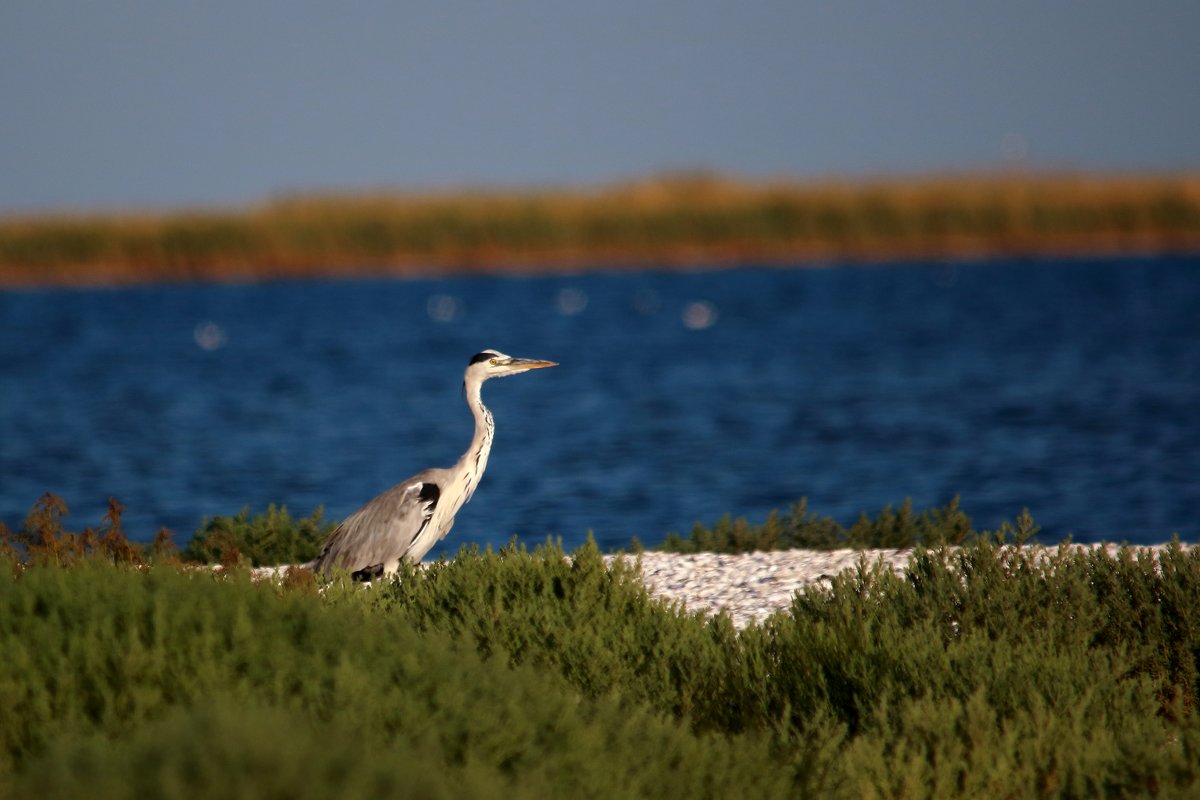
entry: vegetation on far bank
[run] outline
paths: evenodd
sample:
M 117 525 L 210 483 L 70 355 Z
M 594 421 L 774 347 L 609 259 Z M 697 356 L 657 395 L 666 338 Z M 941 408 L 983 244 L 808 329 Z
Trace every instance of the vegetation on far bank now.
M 744 517 L 724 516 L 711 527 L 697 522 L 688 538 L 670 531 L 658 549 L 670 552 L 686 553 L 701 552 L 736 553 L 766 550 L 807 549 L 893 549 L 961 545 L 982 535 L 972 528 L 971 519 L 961 510 L 957 496 L 944 507 L 915 514 L 908 499 L 898 509 L 888 506 L 873 518 L 862 513 L 853 525 L 847 528 L 831 518 L 808 511 L 807 498 L 803 498 L 784 512 L 772 510 L 762 524 L 751 523 Z M 1037 533 L 1038 528 L 1026 510 L 1019 516 L 1014 524 L 1005 523 L 995 535 L 1001 541 L 1026 542 Z
M 1200 177 L 1195 174 L 1135 176 L 1016 173 L 847 182 L 749 182 L 705 174 L 674 175 L 597 188 L 287 197 L 246 209 L 0 218 L 0 286 L 383 274 L 415 274 L 686 264 L 1034 255 L 1200 251 Z
M 130 540 L 121 528 L 122 504 L 111 498 L 102 527 L 75 533 L 63 529 L 69 510 L 61 499 L 49 493 L 37 502 L 20 529 L 13 531 L 0 523 L 0 553 L 39 553 L 59 563 L 99 552 L 124 562 L 143 563 L 168 554 L 189 563 L 260 566 L 306 563 L 318 555 L 321 545 L 337 524 L 324 518 L 323 509 L 317 508 L 307 517 L 293 517 L 285 506 L 268 505 L 265 511 L 251 515 L 248 506 L 235 515 L 206 518 L 181 551 L 170 532 L 162 529 L 147 547 Z M 915 512 L 909 499 L 896 508 L 888 506 L 872 517 L 863 512 L 850 527 L 809 511 L 806 497 L 784 511 L 772 510 L 761 524 L 726 515 L 710 526 L 697 522 L 687 538 L 670 531 L 654 550 L 681 553 L 709 552 L 726 553 L 795 549 L 830 550 L 959 546 L 985 537 L 1000 543 L 1023 544 L 1033 539 L 1040 529 L 1026 510 L 993 532 L 977 531 L 956 497 L 943 507 Z M 636 554 L 645 548 L 635 537 L 628 548 Z
M 363 589 L 340 578 L 323 587 L 307 572 L 285 582 L 255 581 L 234 563 L 221 572 L 184 567 L 164 535 L 149 550 L 123 547 L 117 503 L 100 531 L 66 532 L 62 505 L 47 496 L 20 530 L 0 534 L 0 796 L 177 797 L 732 797 L 1191 797 L 1200 789 L 1200 549 L 1107 552 L 996 546 L 994 535 L 979 534 L 958 549 L 919 549 L 903 577 L 870 562 L 796 595 L 790 608 L 738 633 L 724 615 L 711 619 L 653 599 L 627 564 L 607 565 L 592 543 L 567 555 L 557 547 L 461 550 L 454 559 L 402 570 L 398 580 Z

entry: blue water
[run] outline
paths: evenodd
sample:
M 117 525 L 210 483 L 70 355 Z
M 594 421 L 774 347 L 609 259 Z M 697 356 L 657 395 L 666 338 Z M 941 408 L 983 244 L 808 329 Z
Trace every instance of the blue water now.
M 205 518 L 278 503 L 303 516 L 319 505 L 334 520 L 422 467 L 452 464 L 469 441 L 471 422 L 459 389 L 467 358 L 484 347 L 562 362 L 559 368 L 488 383 L 483 390 L 499 428 L 488 473 L 443 546 L 449 553 L 465 542 L 499 545 L 515 533 L 532 544 L 557 535 L 571 548 L 592 531 L 603 546 L 623 546 L 635 535 L 649 543 L 728 513 L 756 520 L 807 495 L 812 510 L 846 522 L 909 498 L 919 510 L 960 497 L 978 527 L 991 528 L 1028 507 L 1047 536 L 1144 542 L 1200 538 L 1200 259 L 1033 262 L 585 275 L 573 277 L 311 282 L 0 292 L 0 519 L 14 527 L 44 491 L 58 493 L 72 508 L 71 526 L 99 525 L 109 495 L 126 504 L 126 530 L 143 541 L 164 525 L 186 540 Z

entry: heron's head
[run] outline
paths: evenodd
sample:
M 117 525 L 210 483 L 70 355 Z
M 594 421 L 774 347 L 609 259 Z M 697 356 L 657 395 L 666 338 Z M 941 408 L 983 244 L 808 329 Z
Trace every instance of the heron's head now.
M 509 356 L 494 350 L 489 349 L 481 352 L 472 357 L 467 366 L 466 375 L 468 379 L 474 377 L 481 382 L 490 378 L 508 376 L 535 369 L 557 366 L 555 362 L 535 359 L 519 358 Z

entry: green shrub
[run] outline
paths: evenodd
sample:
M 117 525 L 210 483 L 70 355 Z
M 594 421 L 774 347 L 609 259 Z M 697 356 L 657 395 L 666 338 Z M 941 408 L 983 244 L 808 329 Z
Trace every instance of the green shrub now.
M 318 555 L 323 542 L 337 525 L 323 520 L 323 510 L 319 507 L 307 518 L 293 519 L 289 514 L 286 506 L 278 507 L 271 503 L 265 512 L 250 518 L 247 507 L 234 517 L 221 516 L 206 519 L 184 550 L 183 555 L 186 559 L 203 563 L 234 563 L 245 557 L 254 566 L 302 563 L 312 560 Z
M 691 796 L 723 797 L 743 786 L 757 796 L 781 796 L 789 777 L 773 767 L 766 736 L 730 738 L 719 734 L 697 734 L 647 705 L 623 703 L 617 696 L 583 698 L 555 673 L 484 660 L 469 643 L 435 631 L 418 632 L 403 615 L 380 613 L 358 587 L 332 588 L 329 601 L 206 571 L 127 570 L 93 560 L 68 570 L 30 566 L 0 586 L 0 710 L 0 794 L 7 776 L 18 789 L 61 796 L 121 797 L 224 796 L 342 796 L 348 788 L 381 796 L 648 797 L 682 791 Z
M 531 553 L 513 543 L 497 552 L 464 546 L 453 561 L 439 561 L 417 570 L 409 566 L 397 581 L 378 587 L 370 599 L 387 612 L 408 617 L 417 629 L 468 637 L 483 655 L 499 654 L 511 664 L 529 663 L 561 673 L 589 698 L 619 692 L 637 701 L 648 701 L 664 712 L 685 716 L 695 711 L 728 648 L 736 648 L 736 636 L 727 618 L 707 622 L 699 613 L 686 615 L 651 598 L 635 569 L 618 561 L 610 569 L 591 540 L 568 558 L 557 545 L 544 545 Z M 707 718 L 692 720 L 701 728 L 722 728 Z
M 568 556 L 556 545 L 461 550 L 456 559 L 403 569 L 397 580 L 364 588 L 341 577 L 315 591 L 313 580 L 251 583 L 245 569 L 216 574 L 168 560 L 129 562 L 98 548 L 68 559 L 24 558 L 17 546 L 0 563 L 0 796 L 173 797 L 177 796 L 716 797 L 1191 797 L 1200 792 L 1200 552 L 1174 544 L 1160 552 L 1000 546 L 1036 530 L 1027 514 L 999 532 L 972 534 L 964 547 L 917 548 L 904 576 L 865 559 L 826 585 L 810 587 L 764 623 L 737 632 L 726 615 L 708 619 L 652 599 L 635 571 L 619 561 L 609 566 L 591 541 Z M 902 510 L 880 516 L 881 532 L 962 530 L 952 509 L 918 516 Z M 21 535 L 54 530 L 52 506 Z
M 808 511 L 807 498 L 803 498 L 783 514 L 773 510 L 762 525 L 753 525 L 744 518 L 723 517 L 710 529 L 697 522 L 689 538 L 685 539 L 677 533 L 668 533 L 659 550 L 682 553 L 705 552 L 733 553 L 800 548 L 822 550 L 846 548 L 910 548 L 920 544 L 930 547 L 961 544 L 978 535 L 971 529 L 971 519 L 960 509 L 957 497 L 944 507 L 914 515 L 910 500 L 906 500 L 896 511 L 890 505 L 872 520 L 864 514 L 848 529 L 830 518 L 818 516 Z
M 81 532 L 68 531 L 63 523 L 69 513 L 66 503 L 49 492 L 35 504 L 19 530 L 13 532 L 0 522 L 0 555 L 6 554 L 21 561 L 66 566 L 93 555 L 101 555 L 111 561 L 130 563 L 171 560 L 180 558 L 169 531 L 161 529 L 148 548 L 127 539 L 121 527 L 122 504 L 111 497 L 101 530 L 86 528 Z M 182 558 L 194 562 L 233 565 L 245 560 L 254 566 L 303 563 L 316 557 L 325 539 L 336 526 L 323 520 L 323 510 L 319 507 L 307 518 L 291 518 L 286 506 L 270 504 L 266 511 L 251 518 L 247 507 L 235 516 L 220 516 L 205 520 L 183 551 Z
M 792 608 L 738 634 L 725 617 L 707 620 L 653 604 L 619 566 L 608 570 L 592 545 L 567 558 L 553 546 L 526 553 L 512 546 L 494 554 L 465 549 L 457 558 L 405 576 L 370 596 L 382 609 L 411 618 L 420 629 L 470 636 L 483 654 L 558 672 L 587 696 L 617 695 L 688 720 L 695 730 L 733 734 L 772 733 L 780 763 L 800 788 L 831 796 L 1040 796 L 1063 797 L 1135 796 L 1200 787 L 1200 728 L 1192 711 L 1197 693 L 1196 659 L 1200 649 L 1200 553 L 1170 548 L 1159 557 L 1124 549 L 1118 556 L 1067 548 L 1055 556 L 1040 548 L 1000 547 L 991 533 L 960 549 L 918 550 L 905 577 L 868 562 L 836 578 L 828 589 L 813 588 L 797 596 Z
M 982 541 L 958 551 L 919 551 L 905 578 L 881 567 L 840 575 L 828 590 L 815 589 L 797 596 L 790 613 L 769 621 L 771 662 L 789 666 L 773 672 L 768 692 L 800 729 L 811 714 L 829 714 L 846 726 L 850 739 L 840 766 L 864 796 L 1146 796 L 1175 779 L 1194 788 L 1200 775 L 1187 764 L 1199 754 L 1200 732 L 1191 711 L 1197 692 L 1195 662 L 1200 646 L 1194 627 L 1200 619 L 1200 553 L 1173 548 L 1161 555 L 1161 574 L 1149 566 L 1155 559 L 1125 550 L 1115 559 L 1100 551 L 1067 550 L 1049 557 L 1040 549 L 999 548 Z M 1098 576 L 1117 572 L 1126 591 L 1114 594 Z M 1175 657 L 1182 649 L 1192 653 L 1183 663 Z M 1170 606 L 1153 599 L 1174 596 Z M 1168 721 L 1187 719 L 1183 729 Z M 1189 638 L 1171 638 L 1184 630 Z

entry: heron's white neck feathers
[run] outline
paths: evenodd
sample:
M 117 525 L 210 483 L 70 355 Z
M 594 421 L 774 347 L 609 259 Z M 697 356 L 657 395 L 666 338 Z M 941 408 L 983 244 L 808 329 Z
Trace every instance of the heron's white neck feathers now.
M 475 421 L 474 435 L 468 448 L 455 466 L 455 472 L 464 485 L 464 492 L 459 507 L 469 501 L 486 468 L 494 435 L 494 423 L 492 415 L 482 401 L 480 392 L 481 382 L 468 382 L 465 387 L 466 399 Z

